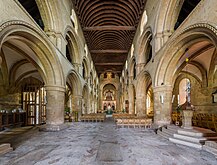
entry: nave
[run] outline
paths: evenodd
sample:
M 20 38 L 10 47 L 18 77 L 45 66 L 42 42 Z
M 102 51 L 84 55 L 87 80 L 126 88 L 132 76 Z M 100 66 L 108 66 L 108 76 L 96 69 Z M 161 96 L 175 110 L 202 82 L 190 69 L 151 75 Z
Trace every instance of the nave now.
M 107 118 L 104 122 L 89 123 L 85 122 L 73 123 L 67 123 L 70 128 L 57 132 L 39 132 L 37 127 L 25 127 L 9 129 L 2 132 L 0 132 L 0 142 L 5 139 L 1 137 L 7 137 L 7 141 L 11 143 L 15 150 L 0 157 L 1 165 L 61 165 L 139 165 L 208 165 L 216 165 L 216 158 L 208 152 L 195 149 L 183 146 L 178 146 L 155 134 L 153 130 L 140 128 L 117 128 L 115 124 L 111 118 Z

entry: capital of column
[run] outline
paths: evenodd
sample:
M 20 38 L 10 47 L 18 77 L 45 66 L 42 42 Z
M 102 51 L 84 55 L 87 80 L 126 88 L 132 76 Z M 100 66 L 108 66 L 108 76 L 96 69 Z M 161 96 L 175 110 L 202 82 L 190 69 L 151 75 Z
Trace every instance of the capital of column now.
M 80 73 L 81 73 L 82 69 L 82 65 L 78 63 L 73 63 L 73 65 L 76 71 Z
M 145 63 L 140 63 L 136 64 L 136 67 L 144 67 L 145 65 Z
M 145 66 L 145 63 L 139 63 L 135 65 L 137 66 L 136 67 L 137 75 L 142 71 Z
M 173 87 L 170 85 L 161 85 L 163 86 L 159 86 L 153 87 L 153 91 L 154 93 L 157 92 L 161 92 L 165 91 L 172 92 L 173 91 Z
M 45 85 L 46 92 L 47 91 L 54 91 L 65 92 L 65 86 L 51 85 Z

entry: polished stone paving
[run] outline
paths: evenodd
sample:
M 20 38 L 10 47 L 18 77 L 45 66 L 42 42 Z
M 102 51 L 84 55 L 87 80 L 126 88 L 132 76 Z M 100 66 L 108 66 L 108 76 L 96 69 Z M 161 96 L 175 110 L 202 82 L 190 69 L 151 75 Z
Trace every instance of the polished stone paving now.
M 177 146 L 174 144 L 156 134 L 151 130 L 146 130 L 139 128 L 117 128 L 111 119 L 107 119 L 107 121 L 103 123 L 84 123 L 80 122 L 76 123 L 68 123 L 69 128 L 59 132 L 39 132 L 37 127 L 32 127 L 18 128 L 1 132 L 0 133 L 0 143 L 5 142 L 11 142 L 13 148 L 16 148 L 13 152 L 0 156 L 0 165 L 78 165 L 217 165 L 217 160 L 214 156 L 207 152 L 183 146 Z

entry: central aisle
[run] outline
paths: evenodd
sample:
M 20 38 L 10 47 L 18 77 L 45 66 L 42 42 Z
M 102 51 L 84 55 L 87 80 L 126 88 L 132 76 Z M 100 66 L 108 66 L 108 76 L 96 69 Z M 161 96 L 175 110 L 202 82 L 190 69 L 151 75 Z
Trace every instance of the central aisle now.
M 26 134 L 15 134 L 22 139 L 16 146 L 17 148 L 12 152 L 6 155 L 0 156 L 1 165 L 77 165 L 185 165 L 205 165 L 209 164 L 212 165 L 216 164 L 216 160 L 214 156 L 204 151 L 195 150 L 195 149 L 182 146 L 177 146 L 155 134 L 153 131 L 136 128 L 116 128 L 115 124 L 111 118 L 107 118 L 104 123 L 87 123 L 83 122 L 73 123 L 69 123 L 69 128 L 60 132 L 39 132 L 35 129 L 30 130 L 29 134 L 33 136 L 25 139 Z M 18 137 L 17 141 L 19 141 Z

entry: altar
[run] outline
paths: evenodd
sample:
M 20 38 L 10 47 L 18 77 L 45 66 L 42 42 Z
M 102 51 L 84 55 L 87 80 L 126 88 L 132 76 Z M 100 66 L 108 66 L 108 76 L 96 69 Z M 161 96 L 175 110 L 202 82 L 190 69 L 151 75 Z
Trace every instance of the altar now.
M 103 101 L 103 111 L 107 114 L 111 114 L 115 112 L 116 108 L 116 101 Z

